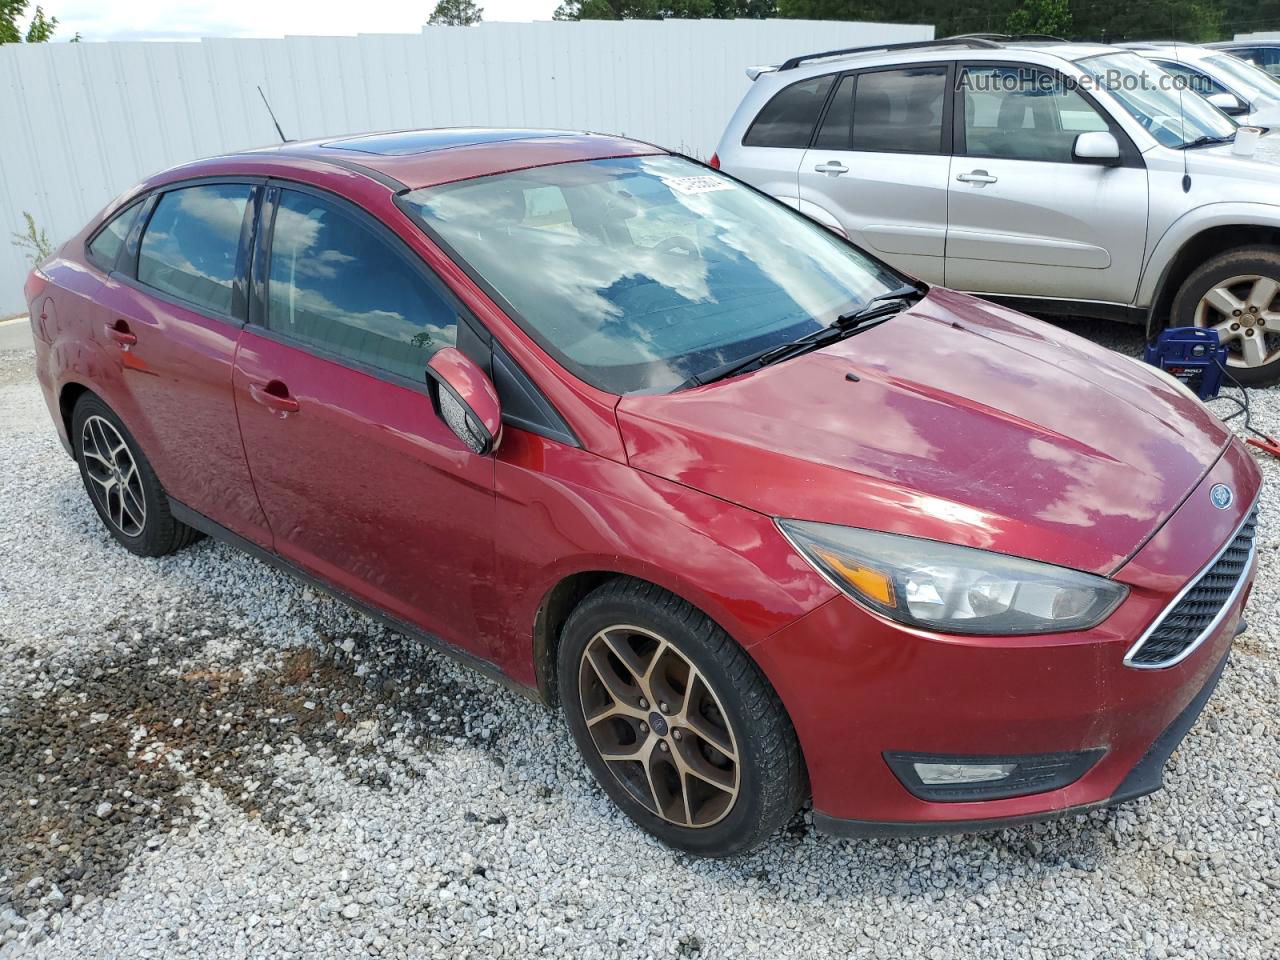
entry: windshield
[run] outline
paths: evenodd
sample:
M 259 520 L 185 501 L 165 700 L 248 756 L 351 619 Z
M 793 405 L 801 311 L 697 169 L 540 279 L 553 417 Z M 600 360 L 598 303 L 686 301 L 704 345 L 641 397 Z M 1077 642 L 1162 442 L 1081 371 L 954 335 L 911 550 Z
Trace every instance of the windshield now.
M 729 178 L 687 160 L 663 155 L 551 165 L 416 190 L 402 198 L 402 204 L 510 305 L 513 318 L 567 369 L 590 384 L 615 394 L 672 389 L 692 375 L 823 327 L 905 281 L 817 224 Z
M 1184 81 L 1175 79 L 1155 64 L 1134 53 L 1110 53 L 1083 59 L 1077 63 L 1160 143 L 1166 147 L 1179 148 L 1203 138 L 1230 138 L 1236 130 L 1236 124 L 1201 97 L 1187 88 Z
M 1206 62 L 1214 66 L 1232 80 L 1233 84 L 1246 99 L 1253 100 L 1260 95 L 1273 100 L 1280 100 L 1280 83 L 1261 69 L 1235 56 L 1221 54 L 1205 58 Z

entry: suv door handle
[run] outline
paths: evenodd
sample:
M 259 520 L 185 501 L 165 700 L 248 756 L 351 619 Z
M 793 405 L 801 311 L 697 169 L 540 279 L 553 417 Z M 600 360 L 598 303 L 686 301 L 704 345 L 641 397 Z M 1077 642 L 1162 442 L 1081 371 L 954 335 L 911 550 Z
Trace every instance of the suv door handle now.
M 983 185 L 997 182 L 999 178 L 989 175 L 985 169 L 980 169 L 967 173 L 962 173 L 956 176 L 957 181 L 972 183 Z
M 299 411 L 300 406 L 297 400 L 289 395 L 289 391 L 286 385 L 280 380 L 272 380 L 266 384 L 250 383 L 249 388 L 250 395 L 254 401 L 277 413 L 282 417 Z
M 813 166 L 815 171 L 833 176 L 837 176 L 847 172 L 849 168 L 838 161 L 833 160 Z
M 125 350 L 137 343 L 137 335 L 131 332 L 126 321 L 118 318 L 115 322 L 103 325 L 106 335 Z

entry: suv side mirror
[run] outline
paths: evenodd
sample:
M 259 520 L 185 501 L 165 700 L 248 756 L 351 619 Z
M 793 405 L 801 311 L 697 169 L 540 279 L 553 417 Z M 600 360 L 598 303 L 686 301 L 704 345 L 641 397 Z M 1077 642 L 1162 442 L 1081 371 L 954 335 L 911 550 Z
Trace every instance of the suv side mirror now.
M 1073 150 L 1073 156 L 1076 160 L 1096 162 L 1102 162 L 1119 160 L 1120 154 L 1118 142 L 1112 133 L 1105 131 L 1093 131 L 1079 134 L 1074 141 Z
M 1233 94 L 1226 92 L 1221 92 L 1210 95 L 1206 98 L 1210 104 L 1229 116 L 1235 116 L 1242 115 L 1248 112 L 1248 108 Z
M 434 401 L 437 414 L 463 444 L 475 454 L 485 455 L 497 448 L 501 438 L 501 408 L 495 387 L 480 366 L 454 347 L 446 347 L 435 353 L 429 362 L 426 371 L 428 382 L 435 382 Z

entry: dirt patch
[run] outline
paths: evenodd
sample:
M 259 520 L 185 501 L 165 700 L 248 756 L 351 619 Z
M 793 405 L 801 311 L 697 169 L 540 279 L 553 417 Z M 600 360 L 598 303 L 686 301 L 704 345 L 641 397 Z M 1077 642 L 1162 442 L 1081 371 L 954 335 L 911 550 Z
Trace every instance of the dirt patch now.
M 288 650 L 263 652 L 250 636 L 228 646 L 226 627 L 208 626 L 179 635 L 126 625 L 99 657 L 42 664 L 33 648 L 5 649 L 11 668 L 37 679 L 0 710 L 0 833 L 7 841 L 0 858 L 0 904 L 25 915 L 36 909 L 60 910 L 77 897 L 111 892 L 132 855 L 160 841 L 160 833 L 189 816 L 205 785 L 276 832 L 304 831 L 324 810 L 300 763 L 277 763 L 279 754 L 302 751 L 318 756 L 359 789 L 391 789 L 416 777 L 440 738 L 467 736 L 469 742 L 492 745 L 493 738 L 469 732 L 468 715 L 487 709 L 487 690 L 453 683 L 440 675 L 438 661 L 406 639 L 381 635 Z M 221 649 L 242 649 L 245 659 L 205 661 L 204 652 L 215 635 Z M 384 735 L 393 726 L 400 732 L 400 752 L 387 750 Z

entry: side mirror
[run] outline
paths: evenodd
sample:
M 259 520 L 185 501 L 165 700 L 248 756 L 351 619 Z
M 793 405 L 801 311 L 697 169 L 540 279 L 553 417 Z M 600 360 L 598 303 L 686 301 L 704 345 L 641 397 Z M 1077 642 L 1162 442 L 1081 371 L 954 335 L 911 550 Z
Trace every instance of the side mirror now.
M 434 399 L 437 412 L 443 421 L 466 447 L 480 456 L 495 450 L 501 439 L 501 408 L 495 387 L 482 369 L 455 347 L 446 347 L 434 354 L 427 366 L 427 379 L 436 386 Z
M 1206 99 L 1209 103 L 1227 115 L 1236 116 L 1247 113 L 1248 109 L 1236 96 L 1226 91 L 1209 95 Z
M 1073 157 L 1077 160 L 1096 162 L 1116 161 L 1121 157 L 1118 142 L 1112 133 L 1105 131 L 1083 132 L 1076 137 L 1073 147 Z

